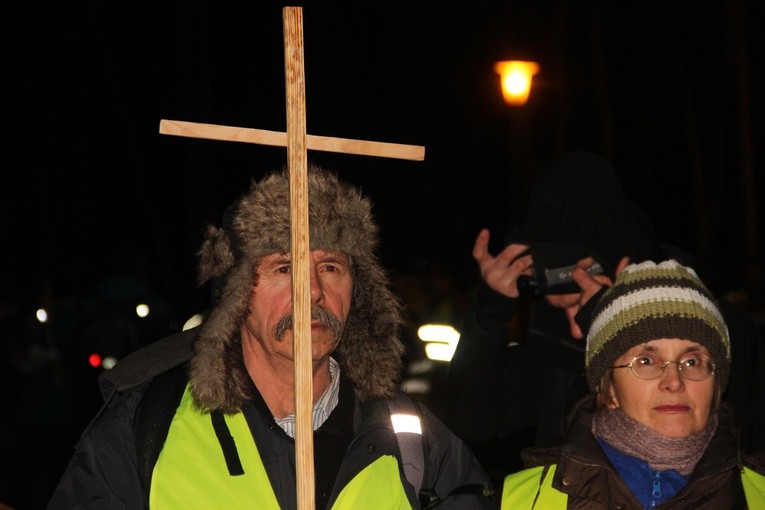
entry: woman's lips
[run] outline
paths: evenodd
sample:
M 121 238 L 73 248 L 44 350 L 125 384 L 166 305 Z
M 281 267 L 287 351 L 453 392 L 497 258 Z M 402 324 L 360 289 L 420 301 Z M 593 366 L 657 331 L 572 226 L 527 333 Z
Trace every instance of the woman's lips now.
M 663 413 L 675 413 L 686 412 L 690 410 L 689 406 L 684 405 L 680 404 L 667 404 L 654 407 L 654 410 Z

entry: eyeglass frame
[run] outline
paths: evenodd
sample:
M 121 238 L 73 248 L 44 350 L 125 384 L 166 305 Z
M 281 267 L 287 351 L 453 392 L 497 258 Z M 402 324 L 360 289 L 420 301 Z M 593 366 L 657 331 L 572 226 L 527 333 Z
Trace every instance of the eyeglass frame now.
M 707 380 L 716 374 L 717 370 L 716 364 L 707 356 L 698 356 L 698 358 L 706 360 L 710 362 L 712 366 L 712 369 L 708 376 L 702 379 L 691 379 L 687 378 L 683 371 L 681 363 L 684 359 L 676 360 L 666 361 L 658 356 L 651 354 L 643 354 L 636 356 L 627 364 L 609 367 L 612 369 L 623 368 L 629 368 L 632 374 L 639 379 L 644 380 L 655 380 L 666 374 L 666 366 L 670 364 L 676 364 L 678 368 L 678 372 L 683 379 L 684 380 L 699 382 Z M 639 376 L 633 369 L 633 365 L 640 357 L 651 357 L 661 361 L 660 371 L 656 377 L 648 378 Z

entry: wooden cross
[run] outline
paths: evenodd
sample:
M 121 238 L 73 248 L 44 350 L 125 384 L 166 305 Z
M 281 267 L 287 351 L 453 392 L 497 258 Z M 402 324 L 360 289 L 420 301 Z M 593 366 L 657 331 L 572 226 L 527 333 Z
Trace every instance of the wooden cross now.
M 287 133 L 235 127 L 166 120 L 160 121 L 160 134 L 281 146 L 287 146 L 290 193 L 290 217 L 294 359 L 294 374 L 296 421 L 295 425 L 297 498 L 298 509 L 312 510 L 315 505 L 315 482 L 314 478 L 312 413 L 313 403 L 310 322 L 311 318 L 307 166 L 307 149 L 414 160 L 424 160 L 424 147 L 398 144 L 307 135 L 306 130 L 302 11 L 300 7 L 284 7 L 283 12 L 283 23 L 287 112 Z

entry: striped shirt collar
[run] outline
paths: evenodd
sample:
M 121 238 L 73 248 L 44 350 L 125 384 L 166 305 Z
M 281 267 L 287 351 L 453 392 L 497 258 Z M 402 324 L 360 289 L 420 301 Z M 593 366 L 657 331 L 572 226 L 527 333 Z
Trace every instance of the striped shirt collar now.
M 338 363 L 331 357 L 329 359 L 329 365 L 331 381 L 330 385 L 313 406 L 312 417 L 312 424 L 313 430 L 318 429 L 327 419 L 338 403 L 339 399 L 339 382 L 340 368 Z M 295 415 L 291 414 L 281 419 L 275 418 L 276 423 L 290 436 L 294 438 L 295 432 Z

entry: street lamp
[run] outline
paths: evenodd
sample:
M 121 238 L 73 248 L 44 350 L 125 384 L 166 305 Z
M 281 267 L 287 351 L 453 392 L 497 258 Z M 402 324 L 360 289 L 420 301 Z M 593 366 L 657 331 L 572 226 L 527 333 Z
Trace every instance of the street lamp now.
M 531 86 L 532 77 L 539 72 L 539 66 L 536 62 L 526 61 L 500 61 L 495 63 L 494 70 L 501 76 L 501 83 L 504 100 L 508 105 L 515 106 L 522 106 L 527 102 Z

